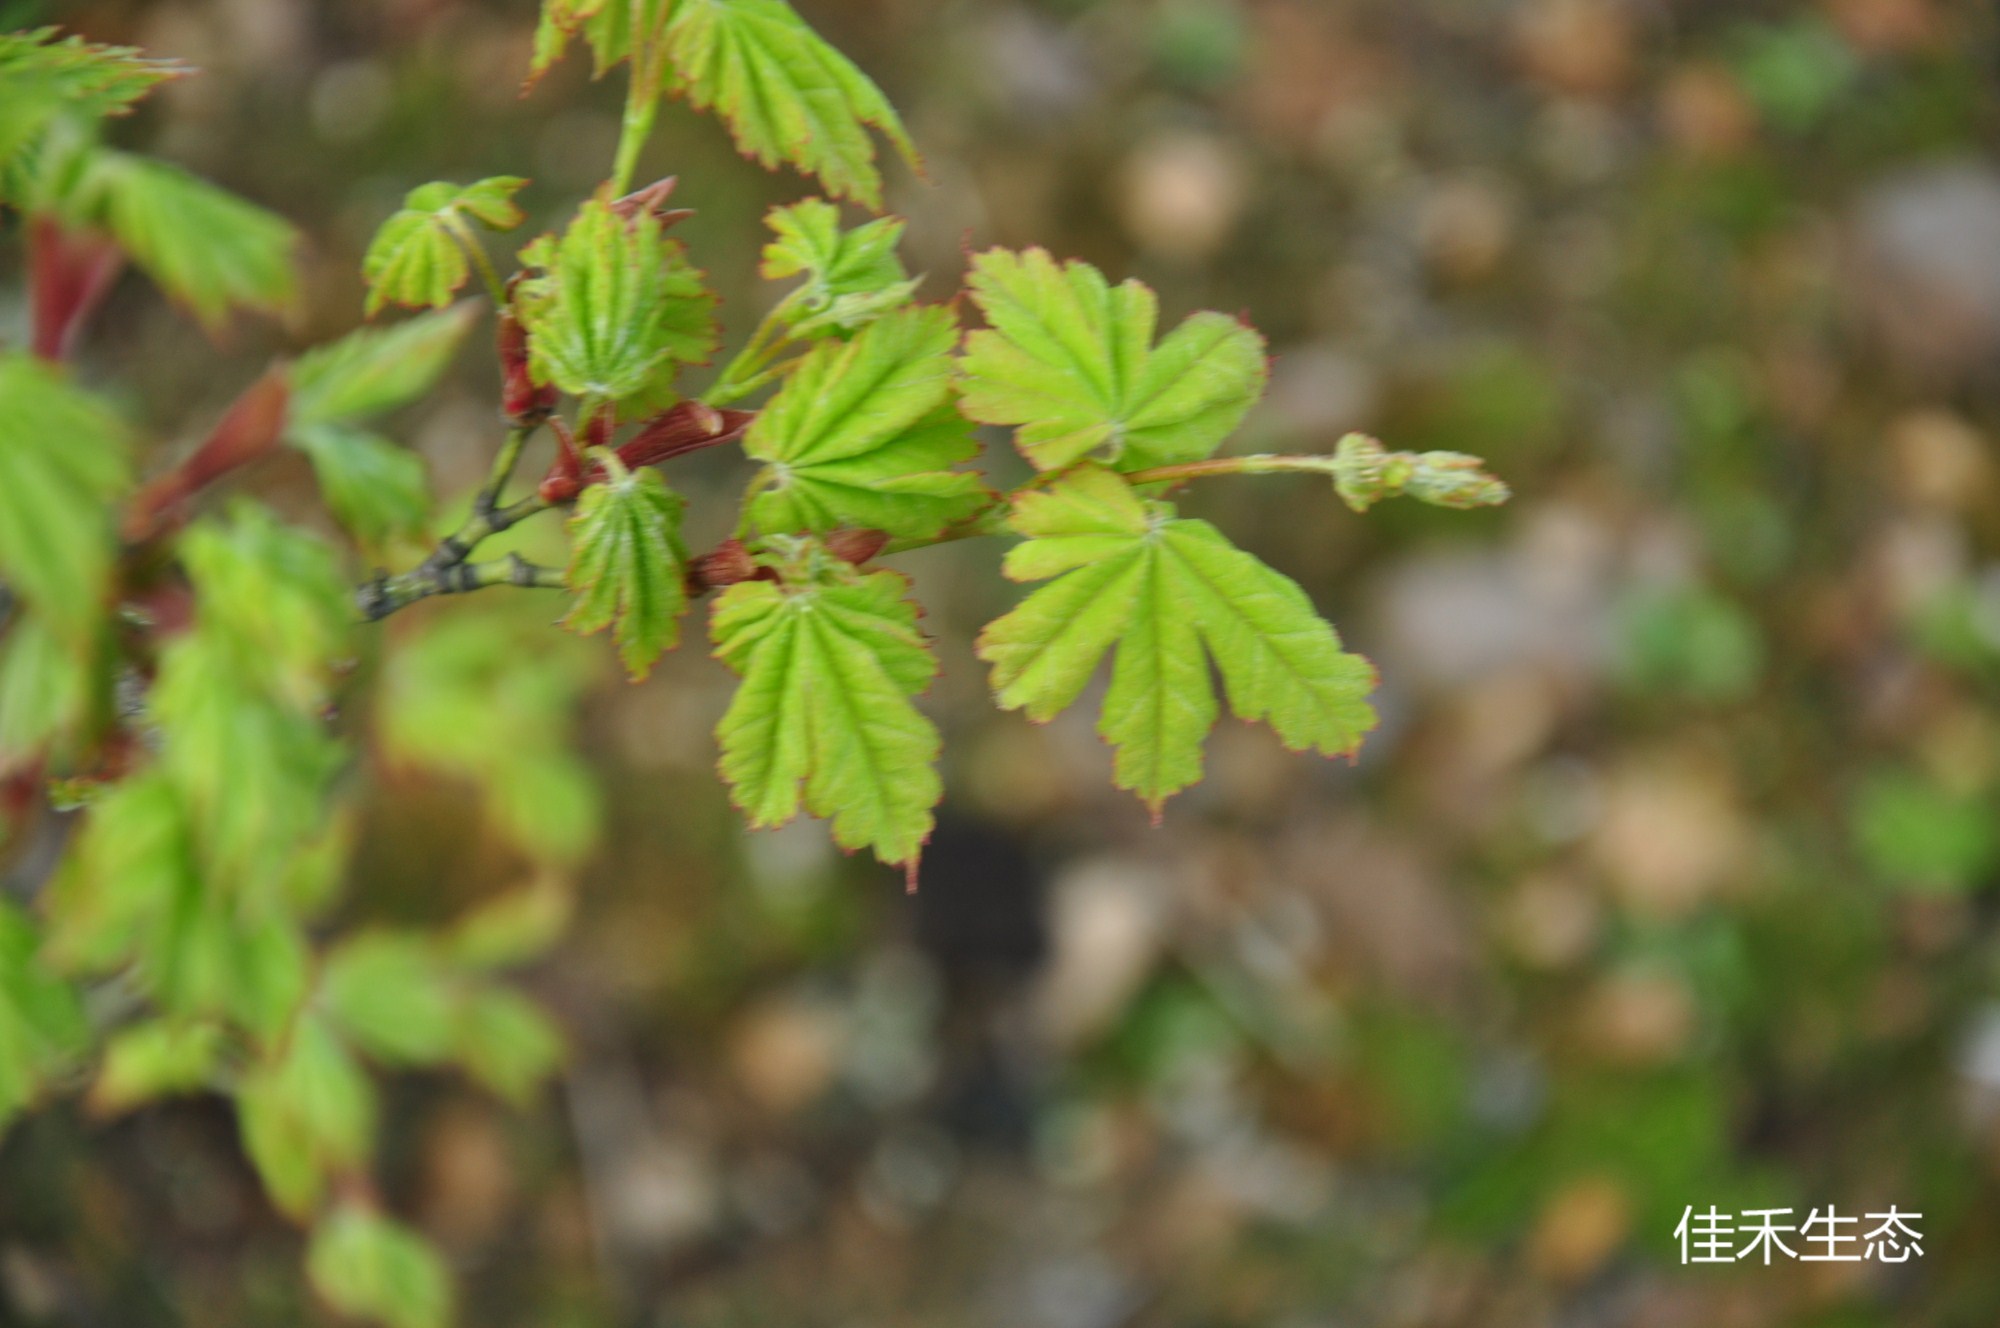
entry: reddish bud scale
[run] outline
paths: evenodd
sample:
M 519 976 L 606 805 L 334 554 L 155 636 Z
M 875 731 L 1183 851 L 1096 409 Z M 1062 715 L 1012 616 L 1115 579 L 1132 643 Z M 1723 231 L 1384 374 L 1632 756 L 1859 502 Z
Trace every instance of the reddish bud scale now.
M 613 213 L 623 220 L 631 220 L 642 211 L 650 213 L 665 229 L 694 215 L 692 209 L 670 209 L 665 206 L 678 184 L 678 177 L 670 176 L 616 200 L 610 205 Z
M 636 435 L 615 450 L 620 462 L 629 470 L 657 464 L 681 455 L 737 441 L 755 418 L 755 412 L 719 410 L 697 401 L 683 401 L 650 421 Z M 555 422 L 561 447 L 557 460 L 540 487 L 540 495 L 548 502 L 567 502 L 587 486 L 605 480 L 605 469 L 600 463 L 583 464 L 580 453 L 559 421 Z M 613 422 L 608 413 L 595 418 L 586 434 L 583 450 L 608 445 Z
M 67 230 L 51 217 L 37 216 L 30 222 L 28 238 L 32 315 L 32 351 L 39 358 L 55 361 L 67 359 L 87 321 L 109 291 L 123 267 L 124 254 L 109 237 L 92 232 Z
M 135 543 L 158 534 L 171 523 L 173 509 L 223 476 L 269 453 L 281 438 L 289 415 L 290 385 L 284 369 L 274 367 L 238 397 L 201 446 L 179 466 L 148 484 L 136 495 L 123 527 L 125 539 Z
M 503 377 L 503 412 L 506 418 L 517 425 L 534 425 L 546 420 L 555 410 L 560 395 L 553 385 L 537 385 L 532 378 L 527 331 L 512 309 L 501 310 L 498 321 L 497 346 Z
M 841 529 L 833 532 L 826 537 L 825 544 L 827 551 L 846 562 L 857 565 L 864 564 L 878 555 L 889 542 L 888 533 L 871 529 Z

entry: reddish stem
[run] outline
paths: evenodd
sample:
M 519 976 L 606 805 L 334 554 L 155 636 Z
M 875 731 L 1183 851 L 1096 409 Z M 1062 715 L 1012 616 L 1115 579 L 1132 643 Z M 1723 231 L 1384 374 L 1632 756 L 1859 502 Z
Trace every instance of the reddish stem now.
M 150 481 L 135 497 L 124 521 L 123 536 L 133 544 L 157 536 L 177 522 L 182 504 L 225 475 L 265 455 L 279 442 L 289 411 L 290 386 L 284 369 L 272 368 L 235 401 L 205 441 L 176 468 Z

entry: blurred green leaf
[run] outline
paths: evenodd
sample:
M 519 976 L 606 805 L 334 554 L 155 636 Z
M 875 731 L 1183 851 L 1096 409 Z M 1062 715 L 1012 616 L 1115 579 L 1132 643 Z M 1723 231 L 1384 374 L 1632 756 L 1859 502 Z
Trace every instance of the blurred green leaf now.
M 291 1216 L 304 1218 L 317 1206 L 330 1174 L 364 1166 L 372 1149 L 377 1109 L 375 1091 L 360 1067 L 321 1015 L 303 1014 L 275 1059 L 252 1067 L 243 1078 L 237 1098 L 245 1147 L 276 1204 Z
M 327 957 L 323 975 L 324 997 L 329 1018 L 363 1051 L 389 1064 L 436 1065 L 450 1054 L 460 997 L 436 947 L 423 937 L 401 933 L 368 933 L 344 942 Z
M 485 970 L 501 969 L 537 959 L 558 941 L 570 920 L 574 903 L 570 890 L 551 877 L 500 896 L 467 913 L 452 930 L 445 942 L 451 961 L 471 968 Z
M 126 430 L 103 406 L 71 385 L 59 371 L 22 355 L 0 353 L 0 578 L 68 645 L 80 648 L 102 619 L 114 545 L 111 504 L 129 483 Z
M 0 898 L 0 1131 L 41 1092 L 43 1085 L 81 1056 L 91 1032 L 76 991 L 45 966 L 41 952 L 41 939 L 29 918 L 8 901 Z
M 57 28 L 46 27 L 30 31 L 0 34 L 0 172 L 58 117 L 95 118 L 123 114 L 157 85 L 187 72 L 185 67 L 171 61 L 148 59 L 137 49 L 88 43 L 79 37 L 57 38 Z
M 597 796 L 588 770 L 574 750 L 573 715 L 579 696 L 594 673 L 593 652 L 547 631 L 542 620 L 510 619 L 500 612 L 469 607 L 397 642 L 386 665 L 378 716 L 378 737 L 389 760 L 462 778 L 482 792 L 495 827 L 542 860 L 561 866 L 577 861 L 595 841 L 600 817 Z
M 25 760 L 71 728 L 80 720 L 88 692 L 87 672 L 93 662 L 91 652 L 69 649 L 39 617 L 24 615 L 0 637 L 0 770 Z
M 519 993 L 503 987 L 488 987 L 470 994 L 462 1007 L 455 1034 L 455 1052 L 469 1073 L 490 1089 L 513 1103 L 525 1104 L 533 1091 L 561 1066 L 565 1049 L 560 1031 L 539 1007 Z
M 1911 772 L 1881 771 L 1869 777 L 1856 796 L 1853 813 L 1856 842 L 1872 870 L 1896 887 L 1922 891 L 1961 891 L 1982 883 L 2000 855 L 1990 798 L 1955 794 Z
M 83 182 L 68 203 L 77 220 L 105 225 L 128 256 L 170 296 L 187 307 L 206 327 L 218 328 L 233 308 L 280 314 L 291 307 L 297 298 L 295 255 L 300 237 L 294 227 L 282 218 L 167 163 L 101 148 L 92 153 Z
M 91 1090 L 91 1104 L 101 1112 L 121 1112 L 158 1099 L 209 1088 L 225 1047 L 223 1031 L 215 1024 L 154 1020 L 119 1031 L 107 1043 L 102 1064 Z
M 445 1328 L 452 1322 L 454 1294 L 449 1274 L 439 1254 L 419 1234 L 367 1208 L 346 1204 L 321 1220 L 313 1232 L 307 1256 L 308 1272 L 319 1293 L 341 1313 L 396 1328 Z
M 1764 642 L 1755 620 L 1732 600 L 1697 586 L 1636 592 L 1619 607 L 1617 669 L 1627 687 L 1642 693 L 1674 695 L 1715 702 L 1737 701 L 1751 694 L 1759 684 L 1764 664 Z
M 295 427 L 288 440 L 310 458 L 323 496 L 330 510 L 364 549 L 378 549 L 395 539 L 420 537 L 428 527 L 431 515 L 431 494 L 426 466 L 420 456 L 385 438 L 366 431 L 333 426 Z
M 1137 280 L 1111 287 L 1097 269 L 1076 260 L 1060 266 L 1045 250 L 1032 249 L 1020 254 L 996 249 L 974 257 L 968 286 L 991 328 L 970 334 L 964 360 L 964 411 L 981 423 L 1018 426 L 1017 445 L 1039 470 L 1059 470 L 1103 448 L 1102 458 L 1123 471 L 1206 458 L 1234 431 L 1262 395 L 1268 372 L 1264 340 L 1253 328 L 1218 313 L 1195 313 L 1156 346 L 1157 297 Z
M 435 386 L 461 348 L 478 315 L 478 308 L 470 305 L 420 315 L 386 328 L 363 328 L 304 354 L 291 369 L 290 424 L 295 428 L 346 422 L 391 410 L 420 398 Z

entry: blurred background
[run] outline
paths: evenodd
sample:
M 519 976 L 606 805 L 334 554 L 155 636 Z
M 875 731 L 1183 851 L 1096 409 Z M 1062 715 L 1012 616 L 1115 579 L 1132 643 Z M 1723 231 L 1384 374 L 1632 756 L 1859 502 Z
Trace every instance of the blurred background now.
M 963 545 L 906 556 L 947 667 L 926 703 L 946 731 L 947 800 L 917 896 L 810 825 L 746 835 L 712 770 L 729 677 L 697 647 L 627 687 L 603 647 L 549 630 L 552 602 L 524 595 L 429 603 L 395 620 L 358 711 L 379 714 L 349 921 L 437 919 L 537 871 L 575 876 L 580 908 L 570 939 L 530 980 L 575 1042 L 564 1083 L 523 1112 L 440 1075 L 392 1081 L 383 1192 L 449 1251 L 476 1325 L 1248 1326 L 1988 1325 L 2000 1320 L 2000 346 L 2000 15 L 1984 0 L 799 0 L 797 7 L 889 91 L 928 157 L 928 182 L 890 168 L 911 267 L 948 299 L 969 244 L 1044 245 L 1156 285 L 1166 311 L 1244 310 L 1274 341 L 1271 394 L 1234 449 L 1324 451 L 1346 430 L 1487 456 L 1519 496 L 1498 513 L 1344 512 L 1322 484 L 1274 477 L 1200 489 L 1187 503 L 1303 584 L 1382 674 L 1384 723 L 1353 768 L 1284 753 L 1266 732 L 1227 722 L 1210 742 L 1211 777 L 1158 827 L 1113 789 L 1088 703 L 1044 729 L 991 709 L 970 638 L 1014 600 L 993 548 Z M 119 132 L 284 212 L 310 235 L 308 299 L 293 328 L 246 325 L 215 347 L 135 280 L 120 288 L 86 361 L 171 456 L 275 355 L 358 322 L 360 249 L 410 186 L 522 173 L 534 229 L 562 217 L 608 168 L 621 88 L 574 58 L 524 101 L 530 0 L 81 0 L 0 5 L 8 23 L 50 21 L 202 66 Z M 265 1208 L 220 1104 L 195 1102 L 108 1124 L 58 1110 L 17 1126 L 0 1155 L 0 1323 L 219 1327 L 319 1321 L 297 1284 L 298 1237 Z M 775 294 L 755 278 L 764 209 L 812 190 L 739 161 L 716 123 L 671 108 L 643 176 L 679 173 L 692 252 L 720 288 L 736 343 Z M 1924 1213 L 1912 1262 L 1682 1267 L 1674 1229 L 1686 1207 L 1887 1209 Z M 498 435 L 488 357 L 473 354 L 449 392 L 399 422 L 446 496 L 471 490 Z M 710 456 L 676 466 L 698 548 L 725 532 L 744 466 Z M 251 479 L 259 492 L 315 521 L 309 474 L 274 461 Z M 481 703 L 423 727 L 425 687 L 486 676 Z M 467 779 L 418 773 L 398 750 L 463 740 Z

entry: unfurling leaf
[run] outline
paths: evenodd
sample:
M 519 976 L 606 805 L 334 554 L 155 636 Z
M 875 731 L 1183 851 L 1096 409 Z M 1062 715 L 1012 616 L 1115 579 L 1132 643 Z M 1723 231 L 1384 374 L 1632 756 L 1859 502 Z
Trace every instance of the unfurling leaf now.
M 607 480 L 584 490 L 569 524 L 573 551 L 565 579 L 578 596 L 563 625 L 584 635 L 612 627 L 622 661 L 634 680 L 643 679 L 659 657 L 679 642 L 679 620 L 689 606 L 684 571 L 687 555 L 678 533 L 684 504 L 655 470 L 628 470 L 614 460 Z
M 1339 441 L 1332 468 L 1335 486 L 1343 502 L 1355 512 L 1364 512 L 1382 499 L 1405 495 L 1431 505 L 1462 510 L 1504 504 L 1511 495 L 1506 483 L 1486 472 L 1481 458 L 1461 453 L 1440 451 L 1417 453 L 1389 451 L 1377 440 L 1362 434 L 1348 434 Z
M 674 403 L 671 389 L 679 364 L 705 363 L 717 344 L 713 299 L 677 241 L 665 238 L 661 221 L 648 210 L 623 218 L 601 197 L 586 204 L 561 238 L 543 236 L 522 253 L 523 262 L 544 272 L 520 284 L 515 300 L 530 339 L 531 369 L 537 383 L 550 383 L 585 402 L 617 404 L 625 416 L 662 411 Z
M 1296 584 L 1230 543 L 1206 522 L 1177 517 L 1169 504 L 1145 501 L 1113 472 L 1089 465 L 1046 490 L 1020 497 L 1009 527 L 1028 539 L 1007 556 L 1006 575 L 1021 581 L 1055 580 L 982 632 L 978 654 L 993 666 L 992 683 L 1000 704 L 1045 721 L 1075 701 L 1109 649 L 1118 650 L 1098 729 L 1116 750 L 1116 781 L 1154 806 L 1200 779 L 1202 742 L 1218 714 L 1207 659 L 1221 671 L 1232 712 L 1249 721 L 1267 721 L 1289 748 L 1350 755 L 1376 720 L 1368 699 L 1374 672 L 1364 659 L 1342 651 L 1337 636 Z
M 1042 249 L 1020 253 L 996 250 L 975 257 L 968 286 L 991 327 L 970 336 L 964 363 L 964 411 L 981 423 L 1018 426 L 1017 445 L 1038 470 L 1060 470 L 1094 453 L 1120 471 L 1206 458 L 1237 427 L 1261 395 L 1267 374 L 1264 340 L 1253 328 L 1219 313 L 1195 313 L 1156 346 L 1157 300 L 1151 290 L 1134 280 L 1112 288 L 1097 269 L 1076 260 L 1060 266 Z
M 314 1231 L 307 1256 L 308 1272 L 318 1293 L 341 1314 L 383 1323 L 390 1328 L 447 1328 L 452 1319 L 454 1298 L 450 1276 L 440 1255 L 416 1232 L 368 1208 L 347 1204 L 323 1219 Z
M 813 815 L 831 820 L 834 838 L 845 849 L 869 848 L 884 862 L 912 867 L 930 833 L 941 785 L 934 766 L 940 747 L 938 731 L 909 699 L 927 688 L 937 668 L 901 575 L 887 571 L 859 574 L 839 563 L 793 582 L 749 581 L 728 588 L 715 606 L 711 630 L 718 656 L 743 680 L 719 727 L 723 774 L 753 827 L 777 826 L 795 817 L 802 803 Z
M 101 404 L 72 386 L 60 372 L 24 356 L 0 353 L 0 579 L 68 644 L 81 643 L 102 619 L 114 545 L 109 503 L 128 483 L 126 430 Z
M 794 298 L 798 305 L 789 319 L 794 337 L 806 338 L 853 331 L 910 302 L 918 282 L 910 278 L 895 253 L 906 225 L 901 219 L 882 218 L 850 231 L 841 231 L 839 208 L 820 199 L 811 199 L 773 210 L 767 220 L 776 237 L 764 250 L 761 274 L 772 281 L 802 275 L 807 279 Z
M 294 426 L 344 423 L 404 406 L 431 390 L 451 364 L 476 319 L 477 308 L 467 307 L 424 314 L 386 328 L 364 328 L 303 354 L 291 370 L 291 420 Z
M 493 230 L 512 230 L 524 217 L 513 198 L 528 182 L 518 177 L 494 177 L 463 186 L 438 181 L 418 187 L 406 196 L 403 207 L 382 224 L 363 259 L 363 274 L 370 291 L 365 309 L 371 317 L 389 302 L 414 307 L 448 305 L 471 275 L 467 248 L 479 243 L 468 222 L 477 221 Z
M 901 536 L 924 539 L 977 511 L 986 501 L 978 476 L 949 470 L 978 451 L 965 422 L 950 406 L 956 325 L 948 309 L 926 308 L 895 313 L 866 328 L 850 342 L 828 342 L 811 351 L 751 427 L 743 443 L 747 455 L 766 463 L 763 487 L 750 506 L 751 521 L 767 534 L 830 532 L 844 526 L 874 529 Z

